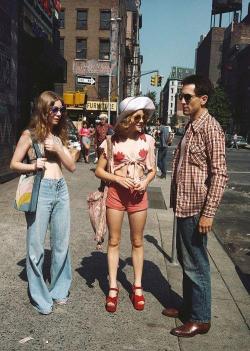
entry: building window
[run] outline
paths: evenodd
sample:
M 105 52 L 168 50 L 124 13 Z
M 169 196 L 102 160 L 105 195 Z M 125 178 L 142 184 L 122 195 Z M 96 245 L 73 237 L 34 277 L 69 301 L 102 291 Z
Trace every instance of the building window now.
M 59 28 L 61 29 L 65 28 L 65 9 L 61 9 L 61 11 L 59 13 Z
M 86 59 L 87 57 L 87 39 L 83 39 L 77 38 L 76 41 L 76 59 Z
M 171 92 L 173 95 L 174 90 L 175 89 L 171 88 Z
M 77 10 L 77 18 L 76 29 L 87 29 L 87 17 L 88 13 L 87 10 Z
M 98 92 L 99 98 L 108 98 L 109 82 L 109 76 L 99 76 L 98 81 Z
M 110 28 L 111 11 L 109 10 L 101 10 L 100 13 L 100 30 L 109 30 Z
M 64 56 L 64 38 L 60 38 L 60 52 L 61 56 Z
M 104 60 L 109 60 L 110 58 L 110 42 L 108 38 L 108 40 L 106 39 L 100 39 L 99 46 L 99 59 Z

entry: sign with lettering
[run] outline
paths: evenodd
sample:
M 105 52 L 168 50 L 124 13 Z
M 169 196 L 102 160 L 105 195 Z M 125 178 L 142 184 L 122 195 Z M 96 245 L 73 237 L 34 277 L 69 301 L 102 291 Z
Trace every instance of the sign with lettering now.
M 109 102 L 105 101 L 88 101 L 86 105 L 86 110 L 95 110 L 108 111 Z M 110 111 L 116 111 L 117 109 L 117 103 L 115 102 L 111 102 L 110 105 Z
M 76 76 L 76 82 L 77 84 L 88 85 L 95 85 L 95 78 L 88 76 Z

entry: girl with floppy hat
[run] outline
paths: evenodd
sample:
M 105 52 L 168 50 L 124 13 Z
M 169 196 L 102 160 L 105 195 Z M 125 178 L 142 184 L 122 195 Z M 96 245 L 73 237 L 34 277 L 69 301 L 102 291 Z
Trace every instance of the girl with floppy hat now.
M 108 248 L 107 253 L 109 277 L 109 293 L 106 299 L 106 310 L 111 313 L 116 311 L 118 299 L 117 272 L 119 260 L 119 247 L 121 236 L 121 229 L 125 210 L 128 214 L 130 230 L 130 236 L 132 247 L 132 260 L 134 272 L 134 281 L 130 297 L 135 309 L 143 311 L 145 302 L 141 283 L 142 277 L 144 255 L 143 242 L 143 232 L 146 220 L 148 203 L 147 198 L 147 187 L 154 177 L 156 173 L 155 160 L 155 143 L 154 138 L 149 135 L 144 134 L 144 128 L 148 120 L 152 115 L 155 110 L 152 100 L 147 97 L 128 97 L 121 102 L 120 107 L 120 114 L 114 129 L 116 133 L 112 136 L 113 158 L 111 164 L 111 173 L 106 172 L 107 160 L 107 144 L 106 139 L 101 145 L 102 153 L 99 159 L 95 174 L 99 178 L 104 181 L 109 182 L 109 188 L 106 202 L 107 210 L 107 221 L 109 232 Z

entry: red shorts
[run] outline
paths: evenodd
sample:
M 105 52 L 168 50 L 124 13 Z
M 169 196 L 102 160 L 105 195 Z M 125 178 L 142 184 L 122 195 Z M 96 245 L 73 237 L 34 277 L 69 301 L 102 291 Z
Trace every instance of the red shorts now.
M 148 204 L 147 191 L 142 194 L 141 194 L 137 191 L 132 191 L 123 187 L 120 185 L 115 183 L 111 183 L 108 190 L 106 202 L 106 206 L 109 208 L 118 210 L 122 211 L 126 211 L 130 213 L 145 210 L 148 208 Z

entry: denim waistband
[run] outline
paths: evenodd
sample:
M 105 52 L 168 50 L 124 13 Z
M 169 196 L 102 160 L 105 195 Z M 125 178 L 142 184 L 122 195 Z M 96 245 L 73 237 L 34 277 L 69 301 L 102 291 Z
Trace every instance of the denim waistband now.
M 66 182 L 64 178 L 63 177 L 59 179 L 44 178 L 40 181 L 44 184 L 47 184 L 49 186 L 56 186 L 54 187 L 59 188 L 65 184 L 66 184 Z

